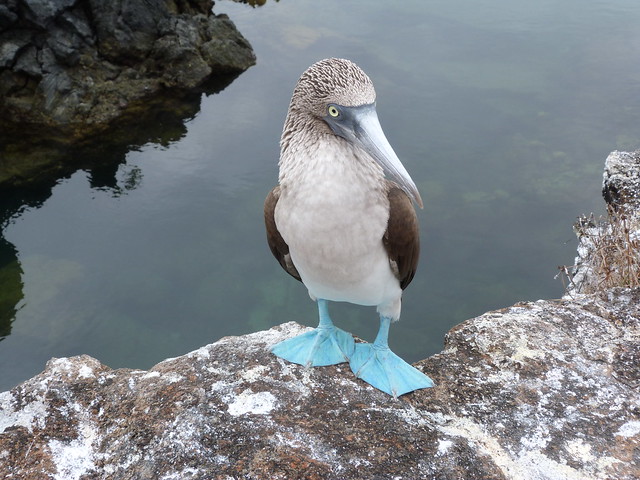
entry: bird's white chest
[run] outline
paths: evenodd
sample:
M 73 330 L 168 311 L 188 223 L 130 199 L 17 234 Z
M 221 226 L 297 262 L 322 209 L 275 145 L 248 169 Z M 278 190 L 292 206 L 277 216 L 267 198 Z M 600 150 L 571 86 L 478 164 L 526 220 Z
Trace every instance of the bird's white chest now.
M 281 185 L 281 194 L 275 213 L 277 227 L 290 249 L 291 257 L 311 295 L 318 298 L 369 305 L 378 305 L 397 295 L 400 290 L 398 281 L 392 273 L 382 239 L 387 227 L 389 212 L 389 206 L 381 174 L 357 158 L 344 158 L 330 148 L 324 148 L 323 154 L 305 162 L 305 169 L 293 172 Z

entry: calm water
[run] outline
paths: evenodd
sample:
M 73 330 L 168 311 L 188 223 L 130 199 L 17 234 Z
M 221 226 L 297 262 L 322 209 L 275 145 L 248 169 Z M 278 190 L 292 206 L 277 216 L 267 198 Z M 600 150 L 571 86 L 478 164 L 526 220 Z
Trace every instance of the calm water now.
M 437 1 L 373 2 L 369 0 L 320 2 L 284 0 L 258 8 L 222 1 L 215 4 L 216 13 L 228 13 L 255 48 L 259 62 L 219 94 L 202 96 L 199 111 L 170 137 L 131 148 L 122 145 L 111 172 L 89 167 L 105 155 L 81 159 L 88 169 L 75 171 L 30 206 L 3 205 L 1 218 L 15 211 L 4 227 L 4 243 L 0 243 L 0 299 L 11 306 L 0 321 L 5 338 L 0 343 L 0 391 L 41 371 L 48 358 L 88 353 L 113 367 L 146 368 L 167 357 L 180 355 L 226 335 L 243 334 L 293 320 L 315 326 L 316 310 L 302 286 L 283 273 L 264 242 L 261 207 L 264 197 L 276 181 L 279 136 L 293 86 L 304 68 L 322 57 L 339 56 L 355 60 L 372 78 L 378 91 L 378 113 L 389 140 L 420 188 L 426 207 L 420 214 L 423 249 L 419 272 L 405 295 L 401 322 L 392 326 L 390 346 L 411 362 L 440 351 L 446 331 L 463 320 L 519 301 L 562 296 L 562 282 L 553 279 L 559 265 L 573 263 L 575 241 L 571 226 L 578 214 L 603 211 L 600 190 L 603 162 L 610 150 L 640 148 L 640 3 L 635 0 L 611 2 Z M 331 313 L 338 324 L 363 338 L 372 339 L 378 327 L 374 308 L 335 305 Z M 158 139 L 157 126 L 150 122 L 147 139 Z

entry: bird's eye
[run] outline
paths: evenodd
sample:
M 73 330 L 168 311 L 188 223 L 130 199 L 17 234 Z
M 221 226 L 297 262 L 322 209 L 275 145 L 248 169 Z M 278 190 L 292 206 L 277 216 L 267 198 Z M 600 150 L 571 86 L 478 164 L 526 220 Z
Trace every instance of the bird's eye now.
M 328 108 L 328 113 L 331 117 L 336 118 L 340 115 L 340 112 L 338 108 L 337 107 L 333 105 L 329 105 Z

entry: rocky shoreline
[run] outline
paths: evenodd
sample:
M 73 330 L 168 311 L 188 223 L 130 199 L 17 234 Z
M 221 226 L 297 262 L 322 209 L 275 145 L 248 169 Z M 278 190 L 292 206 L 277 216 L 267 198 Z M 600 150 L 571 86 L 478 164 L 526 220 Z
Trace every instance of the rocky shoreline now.
M 446 335 L 444 351 L 415 364 L 436 381 L 436 387 L 407 394 L 396 401 L 355 378 L 346 365 L 308 369 L 282 361 L 269 353 L 269 346 L 306 329 L 292 322 L 246 336 L 225 338 L 178 358 L 165 360 L 149 370 L 112 369 L 87 356 L 51 360 L 43 373 L 0 395 L 0 478 L 111 479 L 367 479 L 581 479 L 640 479 L 640 289 L 617 286 L 587 294 L 574 290 L 562 299 L 521 303 L 462 322 Z M 640 192 L 631 190 L 640 165 L 640 153 L 613 152 L 605 171 L 604 192 L 625 191 L 625 195 L 605 195 L 637 220 L 638 210 L 630 207 Z M 574 284 L 593 275 L 588 254 L 580 254 Z M 629 238 L 638 238 L 640 230 L 632 230 Z
M 96 135 L 119 128 L 123 132 L 149 114 L 161 107 L 177 115 L 181 114 L 181 98 L 190 104 L 190 96 L 199 90 L 214 92 L 220 90 L 257 61 L 252 47 L 226 15 L 216 15 L 212 12 L 213 0 L 120 0 L 107 2 L 96 0 L 10 0 L 0 5 L 0 109 L 3 113 L 0 119 L 0 187 L 34 184 L 74 156 L 69 154 Z

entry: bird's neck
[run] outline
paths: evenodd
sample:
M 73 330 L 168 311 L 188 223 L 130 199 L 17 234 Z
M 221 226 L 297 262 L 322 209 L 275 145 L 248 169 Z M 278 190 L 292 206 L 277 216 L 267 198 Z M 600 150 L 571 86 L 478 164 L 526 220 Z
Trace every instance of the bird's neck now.
M 280 142 L 281 152 L 281 158 L 291 149 L 296 150 L 307 145 L 311 145 L 319 140 L 325 134 L 332 133 L 327 124 L 322 120 L 312 116 L 311 114 L 292 105 L 290 108 L 285 121 Z
M 301 183 L 326 181 L 335 182 L 357 182 L 362 185 L 370 185 L 373 189 L 385 184 L 385 179 L 383 170 L 367 153 L 334 134 L 327 127 L 327 131 L 320 131 L 316 128 L 300 128 L 295 135 L 288 137 L 283 135 L 279 165 L 279 183 L 283 186 L 291 182 Z

